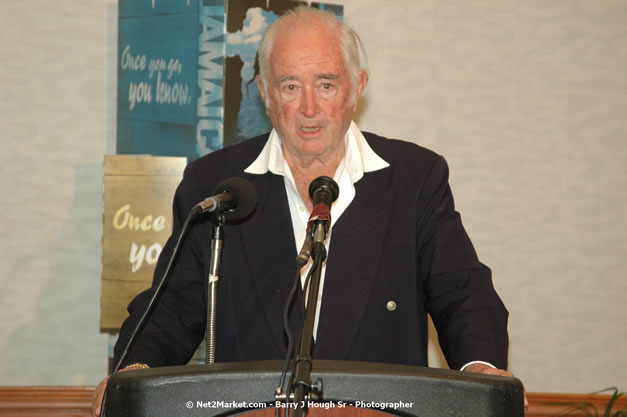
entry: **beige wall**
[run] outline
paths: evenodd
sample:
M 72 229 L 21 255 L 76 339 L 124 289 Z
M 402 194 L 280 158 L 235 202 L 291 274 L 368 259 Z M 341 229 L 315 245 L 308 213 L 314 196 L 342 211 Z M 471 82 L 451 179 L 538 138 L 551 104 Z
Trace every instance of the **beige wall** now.
M 363 129 L 420 143 L 444 155 L 449 162 L 455 199 L 482 260 L 492 267 L 496 286 L 510 310 L 511 368 L 532 391 L 588 392 L 614 385 L 627 391 L 626 318 L 627 216 L 627 116 L 627 2 L 620 0 L 565 0 L 543 1 L 483 0 L 464 1 L 408 0 L 395 1 L 345 0 L 346 18 L 362 35 L 369 54 L 370 81 L 358 122 Z M 98 333 L 101 219 L 102 155 L 115 152 L 115 113 L 117 2 L 69 0 L 0 0 L 0 119 L 2 147 L 0 161 L 0 384 L 94 384 L 105 374 L 107 337 Z

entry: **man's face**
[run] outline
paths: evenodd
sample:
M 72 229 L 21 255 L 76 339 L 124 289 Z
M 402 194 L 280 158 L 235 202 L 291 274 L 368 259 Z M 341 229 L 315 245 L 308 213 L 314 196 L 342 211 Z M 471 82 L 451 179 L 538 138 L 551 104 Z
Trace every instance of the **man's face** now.
M 367 75 L 364 70 L 359 75 L 357 84 L 353 90 L 349 71 L 345 63 L 336 32 L 317 24 L 283 33 L 279 33 L 274 42 L 267 79 L 267 96 L 260 76 L 257 80 L 262 97 L 266 103 L 266 111 L 282 140 L 284 152 L 299 157 L 322 157 L 343 150 L 343 140 L 357 106 L 357 101 L 367 82 Z

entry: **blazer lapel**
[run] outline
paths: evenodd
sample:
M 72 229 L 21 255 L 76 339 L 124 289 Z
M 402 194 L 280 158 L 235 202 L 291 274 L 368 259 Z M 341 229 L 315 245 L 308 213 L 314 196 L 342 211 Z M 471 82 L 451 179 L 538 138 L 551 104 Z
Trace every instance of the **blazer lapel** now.
M 314 357 L 321 358 L 347 359 L 359 323 L 367 307 L 370 292 L 376 275 L 385 235 L 388 225 L 392 202 L 390 197 L 391 191 L 390 185 L 391 167 L 371 173 L 366 173 L 362 179 L 355 184 L 356 194 L 354 199 L 335 225 L 333 225 L 328 257 Z

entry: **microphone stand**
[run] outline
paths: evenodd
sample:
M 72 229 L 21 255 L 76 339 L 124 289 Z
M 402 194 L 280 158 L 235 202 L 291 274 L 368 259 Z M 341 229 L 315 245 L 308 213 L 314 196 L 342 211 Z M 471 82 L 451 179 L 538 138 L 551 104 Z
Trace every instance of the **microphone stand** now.
M 314 241 L 312 253 L 312 271 L 310 287 L 308 291 L 306 308 L 301 337 L 301 341 L 298 354 L 295 361 L 294 380 L 292 385 L 293 395 L 293 401 L 295 405 L 294 412 L 294 417 L 301 417 L 307 408 L 307 404 L 314 396 L 321 399 L 322 391 L 322 382 L 319 380 L 312 384 L 311 378 L 312 360 L 312 350 L 314 327 L 318 300 L 318 296 L 321 277 L 322 267 L 327 255 L 324 240 L 326 236 L 327 228 L 326 222 L 318 222 L 314 231 Z
M 215 216 L 212 228 L 212 233 L 210 253 L 210 261 L 208 279 L 207 317 L 206 342 L 206 364 L 215 364 L 216 327 L 217 305 L 217 287 L 219 276 L 219 271 L 223 241 L 223 228 L 225 217 L 220 213 Z

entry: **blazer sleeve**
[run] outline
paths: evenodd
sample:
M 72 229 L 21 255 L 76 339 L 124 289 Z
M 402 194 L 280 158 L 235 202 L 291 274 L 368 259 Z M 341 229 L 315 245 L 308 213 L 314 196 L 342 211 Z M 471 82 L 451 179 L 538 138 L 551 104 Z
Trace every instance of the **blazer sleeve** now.
M 437 330 L 440 345 L 451 369 L 457 369 L 471 361 L 485 361 L 503 369 L 507 369 L 508 336 L 507 331 L 508 313 L 493 286 L 490 269 L 479 261 L 475 250 L 462 224 L 461 216 L 455 209 L 452 193 L 448 180 L 448 167 L 443 157 L 438 156 L 430 169 L 423 188 L 417 198 L 417 229 L 418 233 L 417 252 L 419 269 L 426 297 L 425 307 L 431 316 Z

